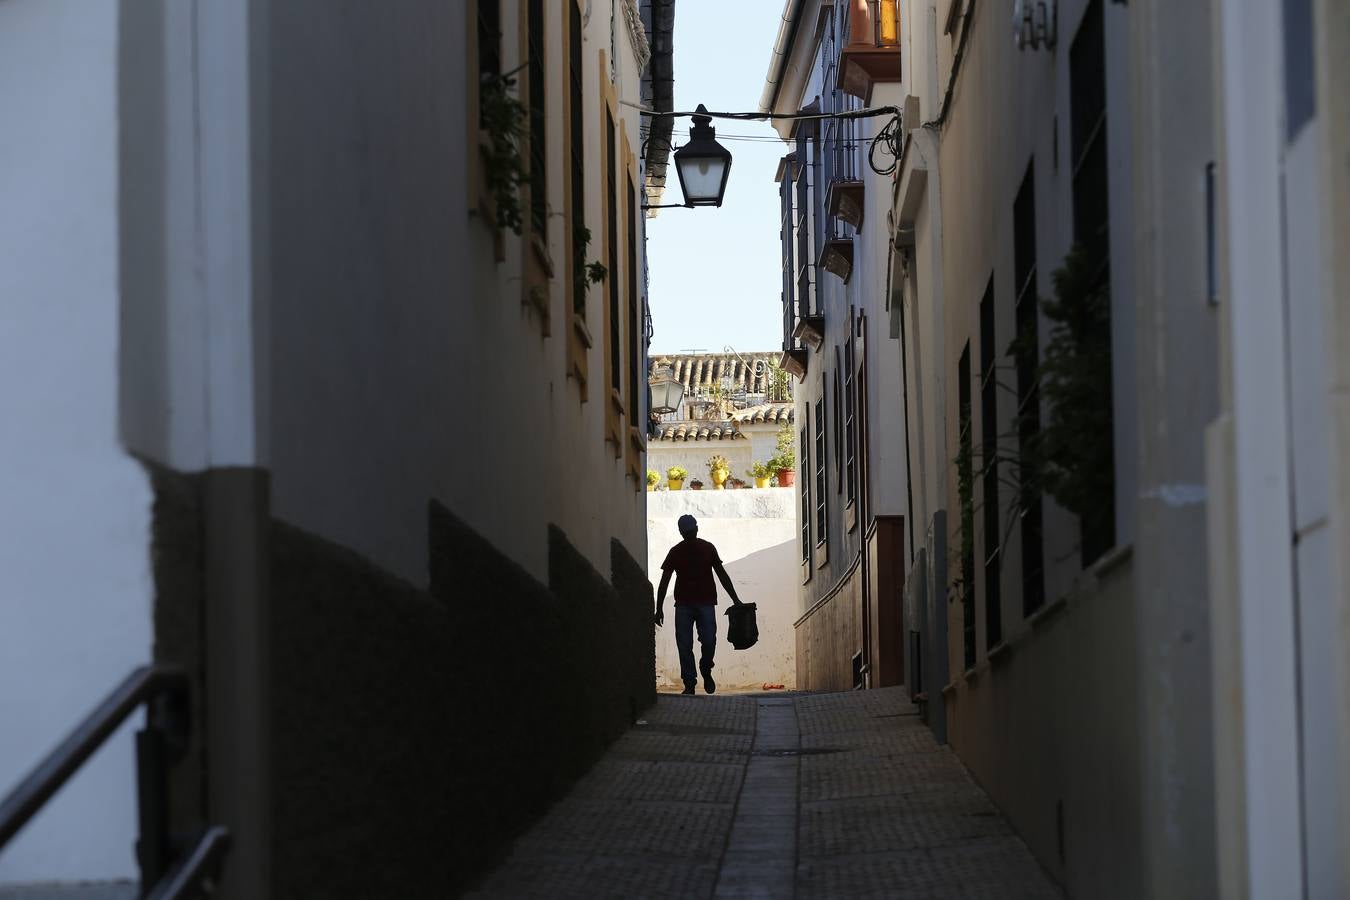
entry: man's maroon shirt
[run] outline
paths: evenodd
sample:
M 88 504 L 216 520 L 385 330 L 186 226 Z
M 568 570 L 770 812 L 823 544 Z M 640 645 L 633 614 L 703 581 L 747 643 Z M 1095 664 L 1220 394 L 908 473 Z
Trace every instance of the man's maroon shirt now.
M 675 575 L 674 597 L 676 606 L 685 605 L 716 605 L 717 599 L 713 567 L 721 562 L 716 549 L 711 543 L 699 538 L 684 540 L 672 547 L 662 565 L 663 571 L 673 571 Z

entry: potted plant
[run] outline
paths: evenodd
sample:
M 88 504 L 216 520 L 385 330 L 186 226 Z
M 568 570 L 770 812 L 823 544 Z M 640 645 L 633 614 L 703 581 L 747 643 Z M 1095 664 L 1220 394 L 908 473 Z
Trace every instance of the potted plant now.
M 703 489 L 704 483 L 700 480 L 696 478 L 690 482 L 690 488 L 695 491 Z
M 670 467 L 667 471 L 667 476 L 669 489 L 675 491 L 681 490 L 685 479 L 688 477 L 688 470 L 679 465 Z
M 728 483 L 731 489 L 743 489 L 747 487 L 747 482 L 738 477 L 731 477 Z
M 796 464 L 795 447 L 795 437 L 791 428 L 787 423 L 783 423 L 777 434 L 777 453 L 769 462 L 770 467 L 776 472 L 779 487 L 792 487 L 795 483 L 795 468 Z
M 715 489 L 722 490 L 730 476 L 730 465 L 726 457 L 719 455 L 713 455 L 707 462 L 707 467 Z
M 649 492 L 655 490 L 660 480 L 659 474 L 654 469 L 647 469 L 646 476 L 647 489 Z
M 775 472 L 771 465 L 770 461 L 764 461 L 760 462 L 755 462 L 747 472 L 753 479 L 755 488 L 760 489 L 767 488 Z

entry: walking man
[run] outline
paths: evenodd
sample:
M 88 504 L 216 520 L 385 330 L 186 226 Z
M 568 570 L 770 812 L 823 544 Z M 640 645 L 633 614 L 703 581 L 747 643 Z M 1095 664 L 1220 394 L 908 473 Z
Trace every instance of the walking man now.
M 660 627 L 664 622 L 664 601 L 671 577 L 675 574 L 675 634 L 684 686 L 683 694 L 694 695 L 697 682 L 693 652 L 693 629 L 697 626 L 701 653 L 698 670 L 703 674 L 705 693 L 714 694 L 716 686 L 712 673 L 716 641 L 716 609 L 717 595 L 713 577 L 714 572 L 734 604 L 741 603 L 714 545 L 697 537 L 698 525 L 694 516 L 685 514 L 678 521 L 678 527 L 683 539 L 671 549 L 662 565 L 663 574 L 658 588 L 655 624 Z

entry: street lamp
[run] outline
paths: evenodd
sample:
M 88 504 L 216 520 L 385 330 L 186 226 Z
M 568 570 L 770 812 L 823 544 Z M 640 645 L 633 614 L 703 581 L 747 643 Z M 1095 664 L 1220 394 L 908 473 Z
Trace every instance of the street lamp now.
M 674 160 L 685 200 L 685 207 L 721 206 L 728 178 L 733 155 L 715 140 L 715 130 L 710 124 L 712 119 L 704 105 L 700 104 L 692 118 L 689 142 L 674 152 Z
M 660 367 L 655 378 L 650 379 L 649 383 L 650 397 L 650 412 L 658 414 L 663 414 L 675 412 L 680 408 L 683 398 L 684 390 L 684 384 L 673 378 L 669 367 Z

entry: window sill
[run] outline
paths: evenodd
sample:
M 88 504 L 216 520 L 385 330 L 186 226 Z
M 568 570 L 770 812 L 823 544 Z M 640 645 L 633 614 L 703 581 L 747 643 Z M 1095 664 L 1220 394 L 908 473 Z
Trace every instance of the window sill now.
M 818 569 L 824 568 L 829 562 L 828 543 L 823 542 L 816 545 L 815 560 L 815 568 Z
M 1101 579 L 1118 569 L 1132 558 L 1133 546 L 1131 542 L 1113 548 L 1102 555 L 1088 567 L 1088 571 L 1097 579 Z
M 1062 596 L 1047 603 L 1027 617 L 1028 624 L 1034 629 L 1038 629 L 1065 609 L 1066 605 L 1066 598 Z
M 850 499 L 845 509 L 846 532 L 853 533 L 857 530 L 858 520 L 856 502 Z
M 808 558 L 802 561 L 801 567 L 802 569 L 802 578 L 801 583 L 804 585 L 810 582 L 813 576 L 814 568 L 812 560 Z
M 997 644 L 987 650 L 986 656 L 991 666 L 1000 665 L 1010 659 L 1012 654 L 1012 645 L 1001 639 Z

